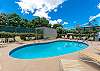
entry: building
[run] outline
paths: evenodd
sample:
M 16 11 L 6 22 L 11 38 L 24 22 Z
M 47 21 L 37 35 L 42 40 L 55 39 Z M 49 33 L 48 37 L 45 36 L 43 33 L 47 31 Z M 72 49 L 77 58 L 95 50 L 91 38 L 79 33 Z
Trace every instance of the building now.
M 35 29 L 38 30 L 36 33 L 42 36 L 43 39 L 53 39 L 57 38 L 57 33 L 56 29 L 45 27 L 39 27 Z M 39 32 L 40 29 L 41 32 Z
M 100 41 L 100 32 L 97 32 L 95 40 L 98 41 Z
M 100 29 L 100 17 L 96 17 L 96 18 L 88 22 L 88 23 L 84 25 L 83 29 L 86 30 L 97 30 L 99 33 Z
M 86 31 L 94 31 L 95 30 L 100 31 L 100 26 L 84 26 L 86 27 L 82 27 L 79 29 Z
M 100 31 L 100 26 L 96 26 L 96 30 Z

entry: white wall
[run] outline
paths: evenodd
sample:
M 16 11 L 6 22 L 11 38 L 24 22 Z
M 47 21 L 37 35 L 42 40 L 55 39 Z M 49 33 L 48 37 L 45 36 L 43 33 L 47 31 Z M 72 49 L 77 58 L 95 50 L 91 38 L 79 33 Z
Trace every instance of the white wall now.
M 99 41 L 100 37 L 100 32 L 98 32 L 95 40 L 98 41 Z
M 36 29 L 40 29 L 43 30 L 43 36 L 44 34 L 43 38 L 50 38 L 48 39 L 56 38 L 57 37 L 57 33 L 56 29 L 49 28 L 45 27 L 40 27 Z
M 44 35 L 44 38 L 56 38 L 57 36 L 57 31 L 56 30 L 51 28 L 47 28 L 45 27 L 43 31 Z

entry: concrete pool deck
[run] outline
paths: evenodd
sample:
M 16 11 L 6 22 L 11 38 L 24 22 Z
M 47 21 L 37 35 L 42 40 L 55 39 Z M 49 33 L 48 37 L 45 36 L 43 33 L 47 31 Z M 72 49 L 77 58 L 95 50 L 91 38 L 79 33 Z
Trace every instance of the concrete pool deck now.
M 59 63 L 59 59 L 74 60 L 78 60 L 78 52 L 73 53 L 60 56 L 56 57 L 47 58 L 43 59 L 31 59 L 27 60 L 21 59 L 17 59 L 9 56 L 9 52 L 13 49 L 20 46 L 33 43 L 35 43 L 38 41 L 24 41 L 26 42 L 22 42 L 25 44 L 19 43 L 11 43 L 7 44 L 7 46 L 3 48 L 0 48 L 0 71 L 61 71 L 62 69 L 62 68 Z M 84 66 L 85 70 L 83 71 L 90 71 L 88 70 L 95 71 L 100 71 L 100 69 L 96 67 L 96 66 L 89 63 L 87 63 L 79 61 L 79 64 L 80 62 L 83 68 Z M 86 51 L 87 49 L 87 51 L 92 50 L 96 47 L 99 47 L 100 43 L 100 42 L 93 41 L 89 41 L 87 42 L 89 45 L 89 47 L 82 51 Z M 39 40 L 40 44 L 42 42 L 54 41 L 55 40 Z M 58 38 L 57 40 L 59 40 Z

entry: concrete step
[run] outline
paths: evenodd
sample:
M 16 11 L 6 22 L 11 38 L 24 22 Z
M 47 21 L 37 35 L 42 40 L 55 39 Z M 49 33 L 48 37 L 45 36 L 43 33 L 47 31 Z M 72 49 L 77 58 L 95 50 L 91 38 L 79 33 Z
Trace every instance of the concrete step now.
M 71 60 L 63 59 L 62 58 L 61 63 L 63 67 L 63 70 L 66 71 L 87 71 L 87 69 L 82 65 L 80 61 L 76 60 Z

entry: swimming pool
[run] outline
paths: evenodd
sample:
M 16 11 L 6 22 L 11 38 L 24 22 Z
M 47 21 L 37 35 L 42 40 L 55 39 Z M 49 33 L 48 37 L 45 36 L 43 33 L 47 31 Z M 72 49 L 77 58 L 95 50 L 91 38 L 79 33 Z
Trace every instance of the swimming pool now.
M 11 57 L 22 59 L 28 59 L 41 58 L 45 58 L 57 56 L 71 53 L 84 49 L 87 47 L 88 47 L 88 45 L 84 43 L 80 42 L 71 41 L 59 40 L 60 41 L 55 41 L 46 43 L 42 43 L 32 44 L 26 45 L 19 47 L 16 48 L 12 50 L 9 54 Z

